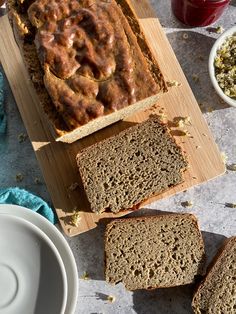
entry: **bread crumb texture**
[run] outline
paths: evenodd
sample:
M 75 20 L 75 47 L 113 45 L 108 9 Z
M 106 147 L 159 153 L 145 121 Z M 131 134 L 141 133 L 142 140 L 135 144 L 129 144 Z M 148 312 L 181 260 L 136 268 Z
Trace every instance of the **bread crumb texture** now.
M 78 165 L 86 193 L 92 209 L 95 212 L 101 212 L 105 210 L 109 210 L 117 212 L 123 209 L 131 208 L 142 201 L 166 189 L 183 181 L 182 172 L 187 168 L 187 162 L 182 154 L 181 148 L 176 143 L 163 124 L 162 125 L 156 117 L 153 117 L 143 123 L 135 125 L 117 135 L 90 147 L 77 156 Z
M 123 219 L 115 220 L 108 225 L 106 230 L 105 247 L 105 260 L 106 266 L 105 271 L 106 281 L 110 283 L 115 284 L 122 282 L 128 290 L 145 289 L 149 289 L 161 287 L 168 287 L 194 283 L 195 276 L 201 274 L 205 258 L 203 241 L 195 217 L 189 214 L 173 214 L 171 215 L 162 215 L 150 217 L 146 217 Z
M 198 289 L 194 296 L 192 304 L 194 313 L 199 314 L 206 314 L 204 313 L 213 314 L 220 313 L 227 314 L 231 314 L 236 313 L 236 237 L 232 237 L 234 238 L 229 239 L 216 259 L 212 267 L 208 273 L 205 279 Z

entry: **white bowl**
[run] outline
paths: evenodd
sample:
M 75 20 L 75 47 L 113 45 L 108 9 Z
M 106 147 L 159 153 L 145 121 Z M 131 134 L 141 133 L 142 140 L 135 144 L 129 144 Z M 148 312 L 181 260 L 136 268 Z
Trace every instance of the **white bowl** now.
M 42 313 L 64 313 L 67 299 L 67 282 L 65 268 L 59 253 L 50 239 L 37 227 L 31 223 L 21 218 L 1 213 L 0 218 L 0 283 L 0 313 L 12 314 L 19 313 L 29 314 L 33 313 L 37 314 Z
M 233 99 L 227 96 L 220 87 L 216 79 L 215 74 L 214 60 L 216 56 L 217 51 L 225 41 L 227 37 L 228 37 L 236 33 L 236 26 L 233 26 L 233 27 L 224 32 L 216 41 L 213 46 L 210 53 L 209 60 L 209 73 L 211 81 L 216 91 L 221 98 L 228 104 L 232 106 L 236 107 L 236 100 Z
M 6 214 L 14 216 L 25 219 L 39 228 L 47 235 L 56 247 L 61 257 L 64 264 L 67 278 L 67 302 L 64 314 L 71 314 L 75 313 L 78 295 L 78 276 L 76 263 L 72 252 L 69 245 L 60 231 L 51 223 L 45 218 L 39 214 L 27 208 L 21 207 L 16 205 L 6 204 L 0 204 L 0 214 Z

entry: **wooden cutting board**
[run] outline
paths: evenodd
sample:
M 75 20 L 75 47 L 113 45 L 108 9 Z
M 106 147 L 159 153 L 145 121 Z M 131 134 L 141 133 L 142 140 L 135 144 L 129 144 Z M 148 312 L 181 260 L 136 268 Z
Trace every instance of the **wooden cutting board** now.
M 116 133 L 130 125 L 130 122 L 140 122 L 146 119 L 150 114 L 159 113 L 162 107 L 171 122 L 176 117 L 191 117 L 191 125 L 185 127 L 191 136 L 183 136 L 179 129 L 173 128 L 172 132 L 177 141 L 188 155 L 190 166 L 184 175 L 184 183 L 172 188 L 166 192 L 153 197 L 141 204 L 141 208 L 149 203 L 187 189 L 193 186 L 209 180 L 225 172 L 225 167 L 219 152 L 181 68 L 159 22 L 147 0 L 131 0 L 152 49 L 167 80 L 176 80 L 182 85 L 178 87 L 172 87 L 168 93 L 162 97 L 157 105 L 150 109 L 135 115 L 102 130 L 73 144 L 66 144 L 54 141 L 34 90 L 29 79 L 18 48 L 15 42 L 7 16 L 0 18 L 0 58 L 30 139 L 37 158 L 63 230 L 69 236 L 73 236 L 95 228 L 100 219 L 118 217 L 126 215 L 128 211 L 117 214 L 107 213 L 99 214 L 91 213 L 84 192 L 80 183 L 76 166 L 75 157 L 79 150 Z M 74 211 L 79 211 L 81 217 L 77 227 L 71 224 L 71 219 Z

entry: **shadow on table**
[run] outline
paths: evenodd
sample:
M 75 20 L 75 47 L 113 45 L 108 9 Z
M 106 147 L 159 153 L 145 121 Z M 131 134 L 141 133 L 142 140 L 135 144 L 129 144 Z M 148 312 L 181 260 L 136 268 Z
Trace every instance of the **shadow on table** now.
M 76 239 L 76 244 L 74 248 L 72 247 L 73 252 L 75 256 L 77 263 L 79 271 L 79 277 L 81 278 L 86 271 L 89 277 L 93 280 L 105 280 L 104 271 L 104 241 L 105 223 L 100 223 L 96 228 L 89 231 L 80 235 L 72 240 L 75 243 L 74 239 Z M 83 252 L 83 254 L 80 253 Z
M 231 0 L 230 5 L 231 6 L 235 6 L 236 8 L 236 0 Z
M 184 73 L 193 92 L 201 108 L 202 112 L 210 112 L 216 110 L 224 109 L 229 107 L 218 95 L 212 85 L 210 79 L 208 69 L 208 60 L 211 49 L 216 39 L 209 36 L 197 33 L 186 29 L 186 31 L 177 31 L 172 33 L 168 33 L 167 36 L 178 60 Z M 178 77 L 169 78 L 169 79 L 178 81 Z

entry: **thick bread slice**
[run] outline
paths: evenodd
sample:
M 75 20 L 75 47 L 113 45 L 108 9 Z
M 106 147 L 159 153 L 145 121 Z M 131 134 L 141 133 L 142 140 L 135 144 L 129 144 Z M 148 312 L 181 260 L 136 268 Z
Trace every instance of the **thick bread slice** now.
M 47 114 L 51 123 L 53 134 L 57 140 L 70 143 L 75 141 L 138 111 L 142 110 L 156 103 L 161 93 L 168 90 L 164 78 L 141 29 L 137 18 L 128 1 L 120 0 L 101 1 L 97 0 L 8 0 L 9 16 L 14 29 L 14 33 L 43 109 Z
M 162 215 L 123 219 L 118 219 L 113 221 L 107 225 L 105 236 L 105 273 L 106 281 L 110 283 L 115 284 L 122 282 L 128 290 L 162 288 L 189 284 L 195 282 L 195 276 L 203 274 L 203 268 L 205 260 L 204 246 L 202 236 L 198 226 L 197 219 L 192 214 L 169 214 L 167 215 Z
M 236 236 L 228 239 L 218 253 L 210 266 L 206 276 L 198 288 L 193 298 L 192 305 L 195 314 L 217 314 L 215 313 L 231 314 L 236 313 Z
M 77 162 L 86 194 L 91 206 L 92 211 L 97 212 L 108 210 L 115 212 L 125 209 L 132 208 L 144 200 L 183 181 L 182 172 L 187 168 L 187 163 L 182 154 L 181 149 L 169 133 L 166 127 L 159 122 L 158 118 L 153 116 L 143 123 L 137 124 L 121 132 L 117 135 L 95 144 L 80 152 L 77 156 Z

